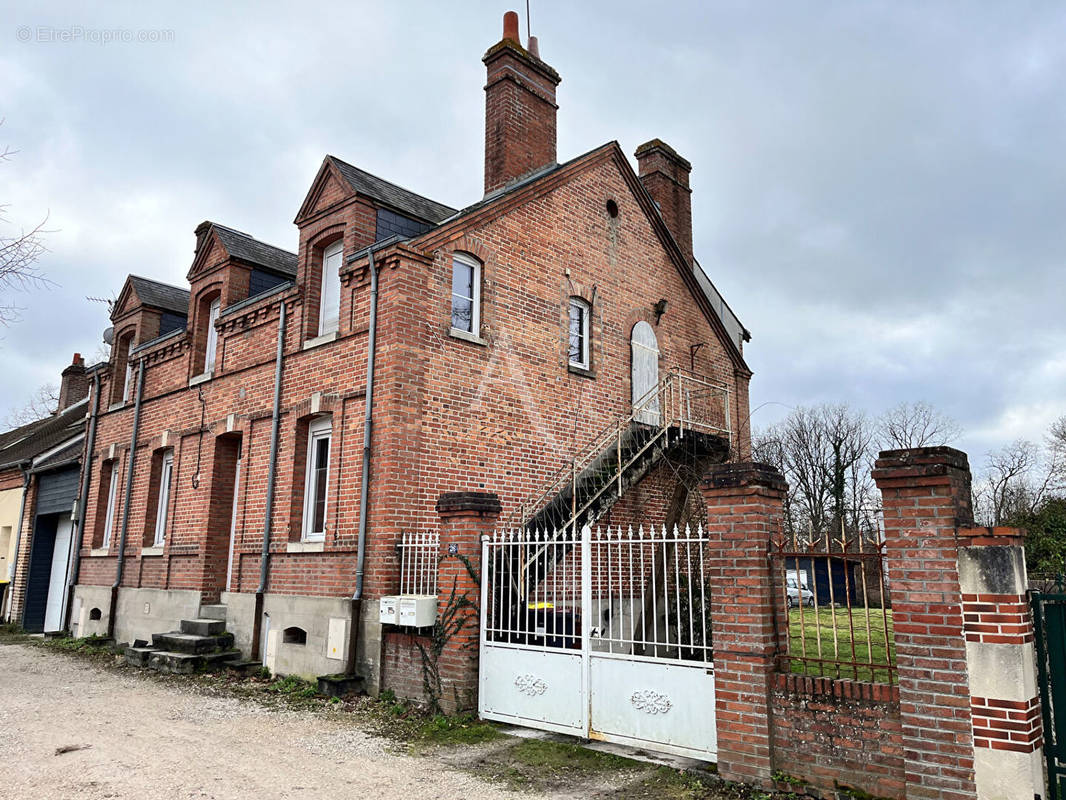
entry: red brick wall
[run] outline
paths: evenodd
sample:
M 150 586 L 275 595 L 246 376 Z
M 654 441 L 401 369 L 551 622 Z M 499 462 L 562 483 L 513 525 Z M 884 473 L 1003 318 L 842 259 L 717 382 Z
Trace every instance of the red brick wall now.
M 837 784 L 866 792 L 877 797 L 902 798 L 906 795 L 903 774 L 903 746 L 898 690 L 892 686 L 777 673 L 771 695 L 774 765 L 776 771 L 822 787 L 832 787 Z

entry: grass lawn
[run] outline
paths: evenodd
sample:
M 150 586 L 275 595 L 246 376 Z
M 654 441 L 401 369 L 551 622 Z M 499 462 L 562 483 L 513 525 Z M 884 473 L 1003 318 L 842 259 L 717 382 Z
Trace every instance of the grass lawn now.
M 853 608 L 850 616 L 847 608 L 835 608 L 836 643 L 834 648 L 834 610 L 822 607 L 789 610 L 789 647 L 791 671 L 800 674 L 886 683 L 894 680 L 894 676 L 885 667 L 869 666 L 853 666 L 844 662 L 879 665 L 890 663 L 894 665 L 896 660 L 894 642 L 892 635 L 892 610 Z M 805 654 L 808 661 L 801 660 Z M 886 621 L 888 637 L 886 642 Z

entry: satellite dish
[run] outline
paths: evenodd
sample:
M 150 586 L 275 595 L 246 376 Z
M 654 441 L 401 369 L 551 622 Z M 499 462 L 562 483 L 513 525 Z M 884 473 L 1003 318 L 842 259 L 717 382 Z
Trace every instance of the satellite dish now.
M 104 329 L 102 336 L 104 344 L 110 346 L 113 344 L 114 332 L 114 327 L 112 326 Z

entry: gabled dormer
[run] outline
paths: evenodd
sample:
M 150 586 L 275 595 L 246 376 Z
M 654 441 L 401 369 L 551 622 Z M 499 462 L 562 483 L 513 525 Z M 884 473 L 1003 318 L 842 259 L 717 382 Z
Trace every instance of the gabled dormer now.
M 217 321 L 222 311 L 229 306 L 256 296 L 295 279 L 297 270 L 297 255 L 255 239 L 249 234 L 206 220 L 196 228 L 196 243 L 194 260 L 187 275 L 191 289 L 189 310 L 191 355 L 189 377 L 206 379 L 215 373 L 218 356 Z
M 120 404 L 131 399 L 133 373 L 130 357 L 131 351 L 138 346 L 167 335 L 175 335 L 187 327 L 190 293 L 181 288 L 131 274 L 127 279 L 113 307 L 111 317 L 113 328 L 111 367 L 112 378 L 110 404 Z
M 354 253 L 382 239 L 398 234 L 407 237 L 419 235 L 455 213 L 454 209 L 426 198 L 368 173 L 333 156 L 326 156 L 294 221 L 300 230 L 300 260 L 297 281 L 304 291 L 305 307 L 303 334 L 306 340 L 327 339 L 337 334 L 343 306 L 339 273 L 348 254 Z

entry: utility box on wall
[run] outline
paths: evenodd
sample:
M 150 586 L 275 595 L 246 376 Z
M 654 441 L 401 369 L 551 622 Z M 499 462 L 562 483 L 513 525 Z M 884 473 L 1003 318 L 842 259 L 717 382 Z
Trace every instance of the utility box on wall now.
M 422 628 L 431 626 L 436 622 L 437 600 L 437 595 L 400 595 L 399 600 L 398 625 Z
M 383 624 L 399 624 L 399 615 L 398 611 L 399 603 L 399 598 L 396 596 L 388 596 L 380 598 L 379 611 L 379 621 Z

